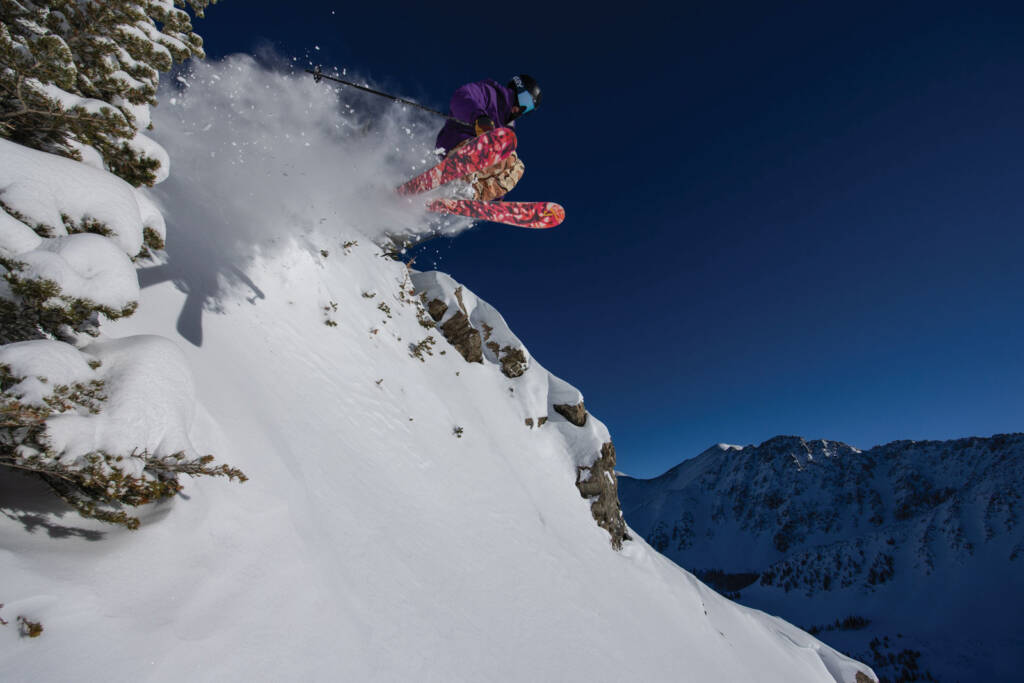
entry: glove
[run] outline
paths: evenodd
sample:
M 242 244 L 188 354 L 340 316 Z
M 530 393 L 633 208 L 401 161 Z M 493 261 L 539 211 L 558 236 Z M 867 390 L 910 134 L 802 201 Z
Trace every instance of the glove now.
M 478 136 L 495 128 L 494 122 L 489 118 L 485 116 L 481 116 L 475 120 L 474 125 L 475 132 Z

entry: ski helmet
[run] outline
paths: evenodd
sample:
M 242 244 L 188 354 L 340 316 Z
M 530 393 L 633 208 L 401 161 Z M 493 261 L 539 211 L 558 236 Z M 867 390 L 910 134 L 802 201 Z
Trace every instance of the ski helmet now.
M 542 98 L 541 90 L 535 79 L 526 74 L 521 74 L 513 77 L 507 86 L 515 93 L 517 102 L 524 110 L 521 115 L 529 112 L 539 106 Z

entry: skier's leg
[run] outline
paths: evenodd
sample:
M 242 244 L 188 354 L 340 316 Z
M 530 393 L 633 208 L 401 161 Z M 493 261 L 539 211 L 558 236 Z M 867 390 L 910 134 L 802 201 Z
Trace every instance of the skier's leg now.
M 476 199 L 482 201 L 491 201 L 502 197 L 512 190 L 522 177 L 525 170 L 524 165 L 514 150 L 510 155 L 501 161 L 475 174 L 475 178 L 470 179 L 476 195 Z

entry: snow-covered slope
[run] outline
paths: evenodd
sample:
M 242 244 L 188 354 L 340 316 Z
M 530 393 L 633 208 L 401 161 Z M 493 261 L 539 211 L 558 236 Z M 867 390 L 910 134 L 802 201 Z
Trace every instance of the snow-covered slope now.
M 143 508 L 138 532 L 88 521 L 71 514 L 40 486 L 10 471 L 0 471 L 0 618 L 23 615 L 46 628 L 39 638 L 22 638 L 14 626 L 0 627 L 0 669 L 7 680 L 583 680 L 864 681 L 872 671 L 777 618 L 727 601 L 637 539 L 626 541 L 616 519 L 610 438 L 604 424 L 582 412 L 581 392 L 547 373 L 494 310 L 446 274 L 414 272 L 376 247 L 386 229 L 408 234 L 434 229 L 414 208 L 387 195 L 395 174 L 410 172 L 407 126 L 392 123 L 369 134 L 311 84 L 265 72 L 245 58 L 203 67 L 187 92 L 156 116 L 155 136 L 172 155 L 171 177 L 154 192 L 167 220 L 167 262 L 140 270 L 141 300 L 134 316 L 104 325 L 98 348 L 116 350 L 119 339 L 158 334 L 179 350 L 169 355 L 179 384 L 155 373 L 154 392 L 175 386 L 175 401 L 194 392 L 197 407 L 187 435 L 192 448 L 243 469 L 250 480 L 241 485 L 205 478 L 190 480 L 177 500 Z M 265 85 L 279 90 L 279 107 L 254 113 L 249 99 Z M 137 425 L 160 421 L 161 414 L 136 415 Z
M 939 442 L 896 442 L 863 452 L 842 443 L 779 436 L 755 447 L 715 447 L 650 481 L 620 477 L 620 491 L 627 522 L 657 549 L 744 603 L 780 614 L 805 628 L 820 627 L 822 639 L 873 664 L 880 675 L 893 678 L 928 670 L 940 680 L 1016 680 L 1024 663 L 1024 641 L 1014 623 L 1024 604 L 1024 531 L 1019 523 L 1024 510 L 1020 492 L 1024 484 L 1024 434 Z

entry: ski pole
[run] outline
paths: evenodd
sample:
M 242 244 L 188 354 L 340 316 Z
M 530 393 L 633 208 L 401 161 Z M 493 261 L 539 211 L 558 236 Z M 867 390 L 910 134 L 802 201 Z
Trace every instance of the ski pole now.
M 431 113 L 470 127 L 470 125 L 454 117 L 412 101 L 379 91 L 328 75 L 322 73 L 320 65 L 312 69 L 305 69 L 306 72 L 312 74 L 315 82 L 319 83 L 321 79 L 326 79 L 350 86 L 360 90 L 390 99 L 394 101 L 414 106 Z

